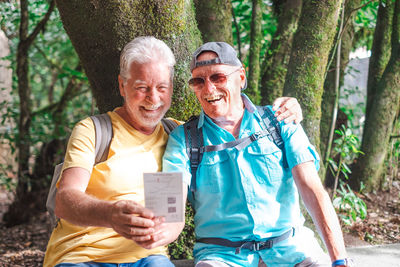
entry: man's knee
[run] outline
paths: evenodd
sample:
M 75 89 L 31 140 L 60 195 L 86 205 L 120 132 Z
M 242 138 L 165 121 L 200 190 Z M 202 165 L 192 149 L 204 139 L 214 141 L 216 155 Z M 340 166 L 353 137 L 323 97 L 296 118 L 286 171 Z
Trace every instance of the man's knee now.
M 330 263 L 326 262 L 322 260 L 317 260 L 310 257 L 307 258 L 301 262 L 295 265 L 295 267 L 329 267 L 331 266 Z
M 174 265 L 166 256 L 162 255 L 151 255 L 138 261 L 137 264 L 133 265 L 135 267 L 174 267 Z

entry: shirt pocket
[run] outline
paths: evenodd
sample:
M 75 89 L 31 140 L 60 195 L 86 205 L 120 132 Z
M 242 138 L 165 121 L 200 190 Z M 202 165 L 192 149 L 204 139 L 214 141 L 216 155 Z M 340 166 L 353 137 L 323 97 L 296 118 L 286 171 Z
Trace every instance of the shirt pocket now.
M 219 193 L 228 189 L 224 187 L 224 178 L 229 172 L 229 166 L 228 155 L 222 151 L 218 152 L 205 152 L 204 154 L 197 173 L 197 190 L 203 191 L 205 193 Z
M 278 182 L 283 180 L 284 176 L 283 159 L 283 155 L 282 150 L 277 147 L 276 145 L 265 138 L 258 140 L 258 142 L 254 142 L 247 147 L 247 157 L 249 160 L 254 176 L 259 183 L 264 184 L 268 182 L 271 184 L 275 184 Z

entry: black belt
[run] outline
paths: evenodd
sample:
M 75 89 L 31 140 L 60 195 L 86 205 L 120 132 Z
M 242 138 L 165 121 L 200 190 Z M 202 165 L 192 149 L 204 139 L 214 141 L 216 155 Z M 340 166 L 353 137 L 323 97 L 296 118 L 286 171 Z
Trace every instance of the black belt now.
M 201 238 L 197 240 L 197 242 L 218 245 L 236 248 L 235 254 L 239 254 L 242 248 L 247 249 L 254 251 L 257 251 L 265 249 L 269 249 L 279 242 L 284 240 L 295 234 L 294 228 L 293 228 L 279 236 L 269 238 L 263 241 L 231 241 L 227 239 L 221 238 Z

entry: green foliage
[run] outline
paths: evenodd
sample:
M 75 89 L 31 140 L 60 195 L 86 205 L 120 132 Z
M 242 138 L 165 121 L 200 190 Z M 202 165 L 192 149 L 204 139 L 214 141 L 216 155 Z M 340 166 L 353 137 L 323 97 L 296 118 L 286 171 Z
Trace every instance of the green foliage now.
M 341 128 L 342 129 L 334 130 L 338 137 L 334 142 L 334 146 L 333 150 L 336 155 L 337 161 L 336 161 L 329 157 L 329 167 L 335 177 L 335 182 L 333 194 L 333 204 L 339 214 L 339 216 L 345 224 L 350 225 L 357 220 L 357 218 L 362 220 L 366 218 L 367 210 L 365 202 L 352 191 L 348 184 L 344 185 L 344 181 L 339 181 L 339 175 L 342 174 L 347 179 L 349 179 L 349 174 L 352 172 L 347 164 L 352 162 L 358 154 L 363 154 L 363 152 L 358 149 L 360 145 L 358 137 L 352 133 L 351 128 L 346 128 L 343 124 Z M 338 181 L 340 188 L 336 191 Z M 364 188 L 362 184 L 360 188 Z
M 14 191 L 16 187 L 16 182 L 13 178 L 12 171 L 13 173 L 12 165 L 8 164 L 0 164 L 0 188 L 3 188 L 7 190 L 8 191 Z
M 77 121 L 90 114 L 92 103 L 86 76 L 82 71 L 78 70 L 79 60 L 71 43 L 63 28 L 59 13 L 55 9 L 46 25 L 45 30 L 40 32 L 29 49 L 28 59 L 29 63 L 29 79 L 31 90 L 31 100 L 32 120 L 29 138 L 32 145 L 31 149 L 34 154 L 38 153 L 41 144 L 56 138 L 64 139 L 69 133 L 71 128 Z M 0 133 L 1 140 L 7 140 L 14 154 L 16 147 L 16 143 L 18 139 L 19 109 L 18 82 L 16 74 L 17 62 L 17 48 L 20 41 L 19 36 L 20 10 L 16 1 L 7 1 L 0 3 L 0 27 L 5 33 L 9 40 L 10 54 L 4 59 L 8 61 L 13 72 L 12 81 L 12 86 L 10 94 L 11 100 L 3 100 L 0 104 L 0 109 L 2 113 L 2 119 L 0 125 L 4 129 Z M 29 19 L 28 34 L 30 34 L 47 11 L 50 3 L 46 0 L 38 0 L 29 2 Z M 66 105 L 61 107 L 61 111 L 57 110 L 59 103 L 72 79 L 74 79 L 78 90 L 67 99 Z M 58 128 L 63 131 L 55 131 L 55 116 L 63 118 Z
M 334 140 L 334 144 L 335 144 L 333 149 L 335 153 L 339 155 L 343 160 L 343 164 L 346 162 L 352 162 L 352 161 L 358 154 L 362 154 L 364 153 L 357 148 L 360 146 L 360 142 L 357 136 L 353 134 L 352 129 L 348 128 L 343 125 L 342 125 L 341 129 L 339 129 L 335 130 L 335 132 L 338 136 L 338 138 Z M 344 174 L 346 178 L 348 178 L 346 174 L 342 173 Z M 349 167 L 344 167 L 347 168 Z
M 338 189 L 338 196 L 333 199 L 333 205 L 337 211 L 341 219 L 345 224 L 350 225 L 358 220 L 364 220 L 367 215 L 367 207 L 364 201 L 358 196 L 354 193 L 348 184 L 344 185 L 342 181 L 340 184 L 340 189 Z
M 338 138 L 334 140 L 334 144 L 333 151 L 337 159 L 337 161 L 331 158 L 328 159 L 329 164 L 329 168 L 335 177 L 333 192 L 333 197 L 337 196 L 336 195 L 336 190 L 338 183 L 339 179 L 339 175 L 342 174 L 347 180 L 351 171 L 347 163 L 351 162 L 358 154 L 362 154 L 364 153 L 357 148 L 360 146 L 358 137 L 353 134 L 351 128 L 346 128 L 343 124 L 342 127 L 343 128 L 335 130 L 335 132 L 338 136 Z
M 379 1 L 362 0 L 361 5 L 364 6 L 360 9 L 358 9 L 355 17 L 354 24 L 355 35 L 354 50 L 361 47 L 365 47 L 370 51 L 372 47 L 373 35 L 376 24 L 377 12 Z
M 177 240 L 169 245 L 168 248 L 171 259 L 193 259 L 193 253 L 192 253 L 195 242 L 194 225 L 194 212 L 189 202 L 186 206 L 185 219 L 185 226 L 183 230 Z
M 233 38 L 234 44 L 238 49 L 237 36 L 239 34 L 241 43 L 242 53 L 249 50 L 250 42 L 251 25 L 252 15 L 252 0 L 232 0 L 232 5 L 236 18 L 239 28 L 239 33 L 235 27 L 233 27 Z M 264 55 L 268 47 L 272 40 L 273 34 L 275 33 L 277 25 L 276 24 L 276 20 L 271 10 L 272 2 L 269 0 L 264 0 L 263 3 L 264 8 L 262 18 L 262 34 L 263 38 L 261 41 L 262 47 L 260 53 L 260 58 L 264 58 Z M 248 56 L 242 56 L 242 63 L 248 66 Z

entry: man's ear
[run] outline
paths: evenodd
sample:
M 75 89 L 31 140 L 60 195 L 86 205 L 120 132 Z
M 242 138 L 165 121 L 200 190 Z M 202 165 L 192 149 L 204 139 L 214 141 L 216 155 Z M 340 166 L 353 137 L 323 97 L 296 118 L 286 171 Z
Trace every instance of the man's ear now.
M 244 88 L 246 80 L 246 72 L 244 68 L 242 67 L 240 70 L 240 80 L 241 78 L 240 88 Z
M 124 79 L 119 75 L 118 74 L 118 79 L 119 87 L 120 95 L 123 97 L 125 97 L 124 84 Z

